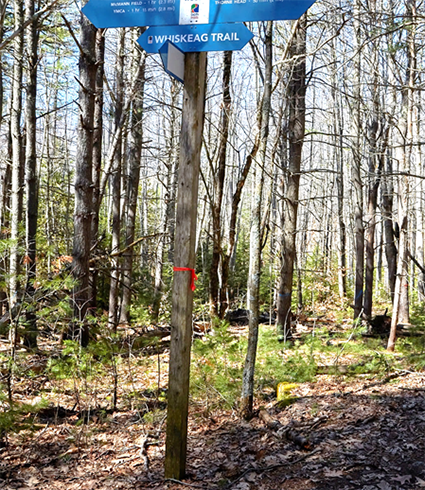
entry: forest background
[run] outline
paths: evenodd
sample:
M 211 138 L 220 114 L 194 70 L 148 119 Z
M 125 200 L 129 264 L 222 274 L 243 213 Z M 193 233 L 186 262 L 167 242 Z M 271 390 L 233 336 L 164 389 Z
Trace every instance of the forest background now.
M 256 36 L 242 52 L 209 53 L 198 213 L 195 320 L 218 327 L 229 309 L 248 308 L 250 320 L 250 337 L 258 335 L 259 311 L 276 312 L 279 341 L 291 337 L 291 320 L 302 311 L 316 312 L 336 307 L 355 318 L 369 318 L 388 307 L 393 317 L 388 349 L 394 351 L 396 326 L 409 324 L 412 307 L 421 309 L 424 297 L 423 121 L 423 4 L 414 0 L 355 2 L 318 2 L 298 21 L 248 24 Z M 20 345 L 33 350 L 40 344 L 76 341 L 85 348 L 97 336 L 113 336 L 127 325 L 164 325 L 169 324 L 182 96 L 182 86 L 164 73 L 157 55 L 146 55 L 135 42 L 143 29 L 95 30 L 71 1 L 36 2 L 1 2 L 0 22 L 0 234 L 0 326 L 6 343 L 2 403 L 12 399 L 13 373 L 10 362 Z M 255 364 L 255 341 L 250 363 Z

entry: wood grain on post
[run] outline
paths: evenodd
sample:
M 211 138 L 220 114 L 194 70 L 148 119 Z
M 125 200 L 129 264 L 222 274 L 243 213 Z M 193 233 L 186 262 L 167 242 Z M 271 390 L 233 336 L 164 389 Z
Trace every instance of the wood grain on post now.
M 206 71 L 206 52 L 202 53 L 189 53 L 185 54 L 184 88 L 178 181 L 178 191 L 176 211 L 175 246 L 174 267 L 195 269 L 195 247 L 199 174 L 204 114 Z M 179 479 L 184 478 L 186 463 L 188 407 L 189 393 L 190 358 L 192 330 L 193 293 L 191 289 L 192 276 L 190 271 L 179 270 L 174 272 L 172 295 L 171 333 L 166 439 L 165 477 Z

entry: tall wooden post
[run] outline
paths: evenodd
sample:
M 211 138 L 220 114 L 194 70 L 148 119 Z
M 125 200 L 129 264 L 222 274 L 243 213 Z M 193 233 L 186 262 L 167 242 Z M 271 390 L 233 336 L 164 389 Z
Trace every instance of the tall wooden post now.
M 195 246 L 200 159 L 204 113 L 206 74 L 206 52 L 190 53 L 185 54 L 184 83 L 184 94 L 180 146 L 180 153 L 176 215 L 174 269 L 174 275 L 172 295 L 171 335 L 168 396 L 165 466 L 165 477 L 180 479 L 184 477 L 186 464 L 188 408 L 191 347 L 192 335 L 192 322 L 193 292 L 191 288 L 195 266 Z

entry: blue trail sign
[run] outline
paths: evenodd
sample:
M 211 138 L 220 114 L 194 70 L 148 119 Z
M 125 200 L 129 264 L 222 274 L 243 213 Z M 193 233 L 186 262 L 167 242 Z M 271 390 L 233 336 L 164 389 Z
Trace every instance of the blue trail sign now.
M 252 39 L 253 35 L 249 29 L 242 23 L 237 23 L 233 24 L 217 24 L 195 25 L 167 26 L 150 27 L 139 37 L 138 42 L 143 49 L 149 53 L 157 53 L 166 41 L 170 41 L 184 52 L 221 51 L 240 50 Z
M 146 26 L 209 24 L 277 20 L 297 20 L 316 0 L 90 0 L 81 10 L 97 28 L 104 28 Z

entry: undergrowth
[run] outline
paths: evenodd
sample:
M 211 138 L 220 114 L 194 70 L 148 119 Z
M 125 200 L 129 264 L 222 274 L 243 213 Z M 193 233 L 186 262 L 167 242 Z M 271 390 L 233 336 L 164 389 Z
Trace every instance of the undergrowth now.
M 44 397 L 49 398 L 50 405 L 74 406 L 81 411 L 94 408 L 101 410 L 136 410 L 147 424 L 162 424 L 165 419 L 168 350 L 161 350 L 160 339 L 148 349 L 133 350 L 133 344 L 125 343 L 121 337 L 100 336 L 84 350 L 75 342 L 67 341 L 59 354 L 51 356 L 43 372 L 35 373 L 21 366 L 25 362 L 24 358 L 16 357 L 13 373 L 17 383 L 35 387 L 32 396 L 40 402 L 15 404 L 8 399 L 6 386 L 2 384 L 0 392 L 0 437 L 18 428 L 45 404 Z M 276 400 L 276 390 L 278 386 L 317 381 L 320 375 L 338 376 L 349 382 L 359 376 L 384 379 L 401 370 L 425 370 L 425 335 L 419 335 L 397 339 L 395 355 L 386 352 L 386 339 L 364 337 L 365 326 L 358 322 L 341 324 L 322 321 L 293 341 L 283 344 L 278 342 L 275 326 L 260 325 L 255 377 L 255 399 Z M 191 403 L 209 413 L 219 409 L 233 410 L 238 408 L 247 343 L 246 332 L 233 328 L 226 322 L 215 323 L 213 332 L 193 341 L 191 373 Z M 7 364 L 4 356 L 1 363 L 4 371 Z M 47 380 L 50 387 L 44 389 L 43 385 Z
M 385 378 L 392 372 L 405 369 L 425 370 L 425 336 L 402 338 L 398 339 L 396 355 L 388 353 L 386 349 L 386 339 L 366 337 L 362 335 L 367 329 L 359 322 L 354 322 L 351 328 L 335 331 L 327 326 L 316 328 L 293 343 L 279 344 L 274 327 L 262 325 L 260 329 L 255 375 L 256 389 L 255 396 L 261 396 L 270 399 L 276 396 L 276 388 L 281 383 L 294 383 L 315 382 L 318 374 L 342 376 L 348 381 L 360 375 L 373 378 Z M 237 408 L 241 388 L 244 357 L 246 349 L 246 337 L 232 335 L 229 324 L 221 324 L 212 334 L 194 342 L 192 372 L 192 395 L 195 400 L 204 401 L 208 410 L 216 408 Z

